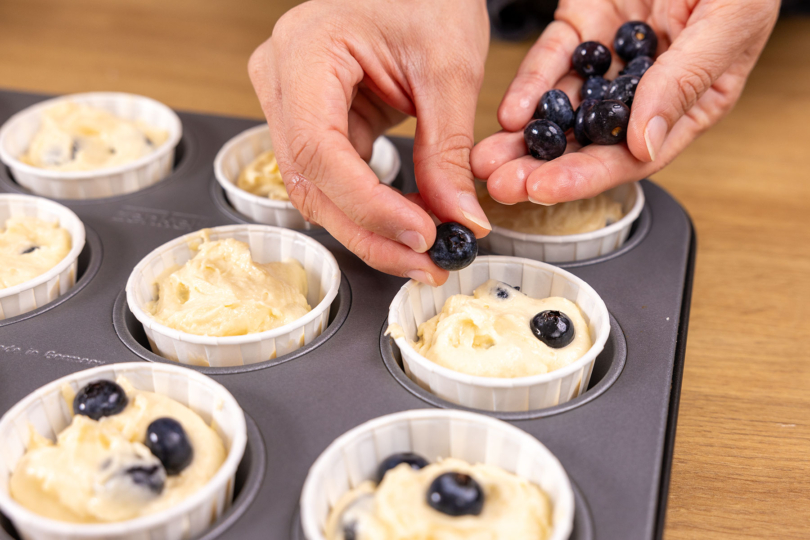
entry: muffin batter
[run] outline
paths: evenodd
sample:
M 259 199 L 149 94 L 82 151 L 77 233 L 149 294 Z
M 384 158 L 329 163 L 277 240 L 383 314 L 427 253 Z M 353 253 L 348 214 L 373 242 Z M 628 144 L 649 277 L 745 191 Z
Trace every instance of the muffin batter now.
M 494 201 L 485 190 L 479 193 L 479 200 L 485 213 L 492 224 L 521 233 L 556 236 L 578 234 L 599 230 L 623 218 L 622 206 L 605 193 L 589 199 L 560 203 L 550 206 L 544 206 L 528 202 L 511 205 L 503 205 Z
M 170 508 L 202 488 L 216 473 L 225 460 L 226 452 L 220 437 L 195 413 L 183 405 L 165 396 L 135 389 L 123 376 L 116 381 L 126 392 L 129 402 L 125 409 L 117 415 L 103 417 L 98 421 L 76 414 L 70 425 L 59 434 L 55 443 L 31 430 L 31 441 L 27 451 L 18 462 L 10 478 L 10 492 L 15 501 L 35 513 L 56 520 L 80 523 L 113 522 L 136 518 Z M 171 417 L 182 425 L 195 451 L 192 462 L 177 475 L 166 477 L 164 488 L 159 495 L 133 483 L 130 477 L 123 472 L 128 468 L 161 465 L 159 461 L 144 444 L 146 429 L 152 421 L 161 417 Z M 70 407 L 73 400 L 72 389 L 66 387 L 66 401 Z
M 33 138 L 27 151 L 19 159 L 23 162 L 36 167 L 59 171 L 87 171 L 113 167 L 132 162 L 152 152 L 169 138 L 166 131 L 153 128 L 140 121 L 134 122 L 117 117 L 107 111 L 82 104 L 62 102 L 43 112 L 40 129 Z
M 303 316 L 311 310 L 306 298 L 307 288 L 306 272 L 297 260 L 260 264 L 253 261 L 248 245 L 231 238 L 209 242 L 204 234 L 205 241 L 197 247 L 197 254 L 180 268 L 170 268 L 156 280 L 158 289 L 157 300 L 148 303 L 146 309 L 161 323 L 171 328 L 192 334 L 214 336 L 234 336 L 261 332 L 285 325 Z
M 437 364 L 452 370 L 476 376 L 504 378 L 523 377 L 551 372 L 572 363 L 584 355 L 592 345 L 587 324 L 576 304 L 562 297 L 534 299 L 499 281 L 489 280 L 474 290 L 473 296 L 455 295 L 448 298 L 439 314 L 418 326 L 418 341 L 410 343 L 418 353 Z M 555 349 L 540 341 L 531 331 L 530 321 L 536 314 L 546 310 L 560 311 L 569 317 L 574 327 L 575 337 L 567 346 Z M 397 329 L 389 328 L 389 332 L 397 338 Z
M 46 272 L 58 264 L 70 251 L 72 243 L 70 233 L 56 223 L 33 217 L 22 216 L 6 219 L 4 230 L 0 231 L 0 258 L 3 262 L 0 266 L 0 289 L 11 287 L 32 279 Z
M 523 539 L 544 540 L 549 536 L 551 528 L 551 510 L 548 498 L 537 486 L 524 479 L 495 466 L 483 464 L 470 465 L 464 461 L 449 458 L 416 471 L 404 463 L 387 472 L 379 486 L 369 481 L 346 493 L 338 500 L 327 521 L 325 533 L 328 540 L 345 540 L 343 528 L 348 523 L 355 523 L 356 540 L 453 540 L 472 539 L 505 540 Z M 426 503 L 428 488 L 434 479 L 444 472 L 458 472 L 470 475 L 481 485 L 484 493 L 484 504 L 480 514 L 455 517 L 436 511 Z

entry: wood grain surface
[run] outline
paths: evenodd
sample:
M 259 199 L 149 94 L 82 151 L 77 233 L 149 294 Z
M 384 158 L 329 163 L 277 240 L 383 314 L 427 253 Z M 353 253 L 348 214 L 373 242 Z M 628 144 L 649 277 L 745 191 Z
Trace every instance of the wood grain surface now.
M 735 111 L 654 178 L 677 198 L 692 215 L 698 234 L 697 267 L 665 538 L 670 539 L 810 539 L 810 161 L 810 18 L 781 20 Z M 262 116 L 245 70 L 252 49 L 269 36 L 276 20 L 295 3 L 290 0 L 71 0 L 2 0 L 0 10 L 0 87 L 52 93 L 117 90 L 149 95 L 175 108 L 252 117 Z M 494 112 L 530 43 L 512 44 L 492 43 L 478 109 L 475 138 L 480 139 L 499 129 Z M 415 124 L 410 120 L 392 131 L 397 134 L 411 134 Z

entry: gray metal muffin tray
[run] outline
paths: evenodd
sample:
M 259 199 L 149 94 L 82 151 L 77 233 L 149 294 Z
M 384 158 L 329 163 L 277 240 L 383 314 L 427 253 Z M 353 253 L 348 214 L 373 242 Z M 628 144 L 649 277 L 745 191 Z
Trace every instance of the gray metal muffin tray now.
M 536 436 L 560 459 L 575 487 L 577 510 L 572 540 L 630 540 L 662 537 L 687 331 L 696 241 L 689 217 L 674 199 L 652 182 L 643 181 L 647 205 L 622 249 L 598 259 L 560 265 L 588 282 L 602 296 L 611 314 L 611 335 L 604 352 L 598 357 L 588 392 L 559 407 L 526 413 L 493 414 Z M 298 500 L 309 466 L 336 437 L 371 418 L 403 410 L 433 407 L 455 407 L 422 390 L 404 375 L 395 345 L 383 335 L 389 303 L 405 281 L 370 269 L 323 230 L 307 233 L 331 250 L 344 273 L 340 291 L 333 305 L 330 324 L 320 339 L 293 354 L 242 368 L 195 368 L 215 378 L 233 393 L 248 416 L 249 445 L 238 474 L 236 499 L 230 510 L 202 539 L 269 539 L 302 538 L 298 518 Z M 166 361 L 150 352 L 142 329 L 128 310 L 123 291 L 132 268 L 151 250 L 178 236 L 203 228 L 249 221 L 230 206 L 214 178 L 212 164 L 217 151 L 229 138 L 258 123 L 254 120 L 180 113 L 184 131 L 173 174 L 157 184 L 133 194 L 96 200 L 58 201 L 74 210 L 87 227 L 87 244 L 80 258 L 78 285 L 61 299 L 30 313 L 0 322 L 0 414 L 41 385 L 73 372 L 113 362 Z M 47 96 L 0 91 L 0 121 Z M 415 191 L 410 139 L 393 139 L 403 158 L 403 168 L 394 185 L 406 191 Z M 0 192 L 28 193 L 1 167 Z M 8 522 L 0 516 L 0 540 L 16 538 Z

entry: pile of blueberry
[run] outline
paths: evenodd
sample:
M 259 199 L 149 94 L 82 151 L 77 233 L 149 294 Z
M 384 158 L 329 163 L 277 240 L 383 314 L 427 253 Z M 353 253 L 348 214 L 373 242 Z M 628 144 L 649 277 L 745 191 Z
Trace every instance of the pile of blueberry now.
M 534 158 L 549 160 L 561 156 L 567 147 L 566 132 L 572 128 L 576 139 L 583 147 L 592 143 L 603 145 L 617 144 L 625 140 L 632 102 L 640 79 L 653 63 L 658 41 L 654 30 L 644 22 L 632 21 L 622 25 L 617 32 L 614 41 L 614 50 L 625 63 L 625 67 L 614 81 L 608 81 L 603 77 L 610 67 L 612 59 L 611 53 L 605 45 L 593 40 L 579 44 L 572 55 L 573 68 L 585 79 L 580 92 L 582 102 L 575 112 L 566 93 L 556 89 L 550 90 L 543 95 L 537 107 L 533 120 L 524 128 L 524 138 L 529 152 Z
M 114 477 L 127 481 L 137 488 L 146 490 L 155 496 L 163 492 L 166 476 L 177 475 L 189 465 L 193 458 L 193 449 L 181 424 L 172 418 L 164 417 L 155 420 L 148 426 L 144 443 L 157 460 L 143 460 L 143 463 L 130 464 L 124 469 L 116 473 Z M 86 416 L 94 420 L 118 414 L 126 408 L 128 401 L 125 391 L 117 383 L 107 380 L 98 380 L 85 385 L 76 395 L 73 404 L 74 414 Z

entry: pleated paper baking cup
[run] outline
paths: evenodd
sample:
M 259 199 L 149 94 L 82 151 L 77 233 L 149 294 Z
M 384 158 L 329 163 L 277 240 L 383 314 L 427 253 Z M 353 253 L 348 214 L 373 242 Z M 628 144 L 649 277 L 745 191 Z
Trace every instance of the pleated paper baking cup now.
M 621 204 L 624 215 L 620 220 L 599 230 L 582 234 L 554 236 L 523 233 L 493 225 L 492 231 L 484 238 L 478 240 L 481 247 L 495 254 L 523 257 L 546 262 L 567 262 L 584 260 L 605 255 L 621 247 L 628 238 L 633 224 L 640 214 L 644 205 L 644 195 L 640 183 L 626 184 L 613 188 L 607 192 L 610 197 Z
M 147 302 L 155 300 L 157 295 L 156 278 L 167 269 L 181 266 L 196 254 L 190 245 L 201 238 L 199 232 L 187 234 L 154 250 L 135 267 L 128 280 L 126 290 L 128 305 L 133 314 L 142 324 L 153 352 L 168 359 L 191 365 L 221 367 L 245 365 L 265 361 L 293 352 L 317 338 L 328 325 L 331 305 L 339 290 L 341 274 L 334 256 L 317 241 L 303 234 L 287 229 L 262 225 L 231 225 L 208 229 L 210 241 L 232 238 L 248 244 L 253 260 L 261 264 L 293 258 L 302 263 L 307 275 L 307 301 L 312 308 L 310 312 L 286 325 L 260 333 L 222 337 L 195 335 L 173 329 L 158 322 L 145 309 Z
M 244 413 L 230 392 L 211 378 L 183 367 L 161 364 L 137 362 L 106 365 L 83 371 L 61 378 L 38 389 L 19 402 L 0 419 L 0 508 L 24 540 L 83 540 L 87 539 L 122 540 L 177 540 L 195 537 L 214 523 L 230 506 L 233 497 L 235 474 L 245 450 L 247 437 Z M 85 524 L 62 522 L 35 514 L 14 501 L 9 495 L 9 480 L 11 472 L 25 452 L 30 440 L 29 429 L 33 428 L 41 435 L 52 440 L 71 423 L 72 413 L 62 394 L 65 385 L 77 391 L 89 382 L 100 379 L 114 380 L 119 376 L 125 376 L 135 388 L 167 396 L 190 408 L 217 432 L 227 449 L 226 460 L 212 479 L 198 491 L 178 504 L 161 512 L 130 520 L 106 524 Z
M 269 128 L 266 123 L 244 131 L 227 142 L 217 154 L 214 165 L 216 179 L 225 191 L 228 200 L 233 207 L 242 214 L 259 223 L 297 229 L 310 229 L 319 227 L 306 221 L 290 201 L 275 200 L 250 193 L 236 186 L 241 171 L 263 152 L 273 149 Z M 393 143 L 385 137 L 380 137 L 373 143 L 373 152 L 369 165 L 383 184 L 391 185 L 399 172 L 401 165 L 400 157 Z
M 38 103 L 12 116 L 0 130 L 0 159 L 10 168 L 12 176 L 22 186 L 39 195 L 63 199 L 90 199 L 114 196 L 138 191 L 163 179 L 171 173 L 174 161 L 175 149 L 182 135 L 182 125 L 178 116 L 168 107 L 148 97 L 124 93 L 96 92 L 62 96 Z M 55 171 L 32 166 L 20 161 L 19 157 L 27 151 L 31 141 L 40 128 L 43 112 L 61 102 L 84 104 L 107 111 L 118 117 L 129 120 L 140 120 L 152 127 L 167 131 L 169 135 L 167 140 L 152 152 L 132 162 L 117 166 L 87 171 Z
M 522 258 L 499 256 L 479 256 L 469 267 L 457 272 L 452 272 L 444 285 L 434 288 L 412 280 L 403 286 L 390 305 L 388 324 L 398 324 L 404 331 L 405 337 L 399 336 L 395 341 L 400 350 L 405 373 L 421 387 L 447 401 L 467 407 L 489 411 L 524 411 L 541 409 L 564 403 L 578 396 L 587 389 L 595 360 L 604 347 L 610 331 L 608 311 L 603 301 L 592 287 L 571 273 L 549 264 Z M 587 323 L 593 345 L 580 359 L 564 367 L 544 374 L 514 378 L 501 378 L 474 376 L 454 371 L 434 363 L 417 352 L 410 343 L 416 341 L 418 326 L 438 314 L 449 297 L 458 294 L 472 295 L 474 289 L 490 279 L 495 279 L 520 288 L 522 292 L 533 298 L 563 297 L 577 304 Z
M 78 258 L 85 245 L 85 227 L 76 214 L 61 204 L 38 197 L 14 194 L 0 194 L 0 230 L 4 229 L 6 220 L 11 217 L 25 216 L 34 217 L 51 222 L 58 222 L 60 226 L 68 231 L 71 237 L 71 249 L 65 257 L 51 269 L 33 279 L 11 287 L 0 289 L 0 320 L 20 315 L 41 307 L 69 291 L 76 284 Z
M 456 458 L 472 464 L 480 463 L 496 466 L 534 483 L 549 497 L 552 508 L 552 530 L 547 540 L 567 540 L 572 530 L 575 506 L 573 493 L 567 474 L 556 457 L 538 440 L 521 430 L 502 421 L 479 414 L 461 411 L 431 409 L 406 411 L 377 418 L 354 428 L 337 439 L 323 452 L 310 469 L 304 485 L 300 502 L 302 527 L 307 540 L 325 540 L 324 528 L 331 510 L 342 495 L 367 480 L 375 479 L 377 467 L 389 455 L 399 452 L 414 452 L 433 462 L 443 458 Z

